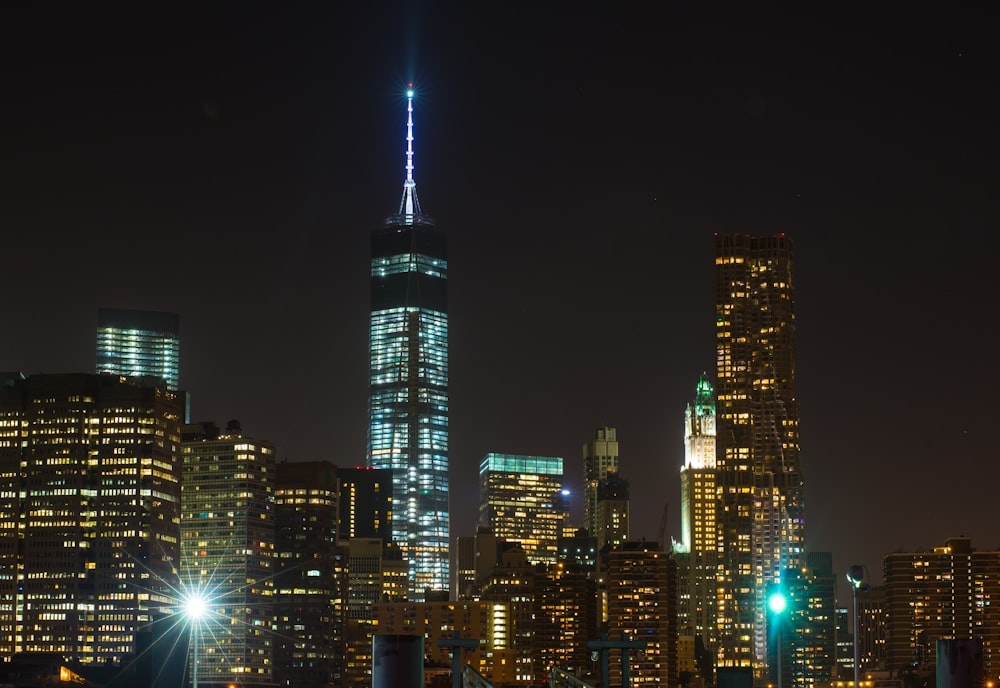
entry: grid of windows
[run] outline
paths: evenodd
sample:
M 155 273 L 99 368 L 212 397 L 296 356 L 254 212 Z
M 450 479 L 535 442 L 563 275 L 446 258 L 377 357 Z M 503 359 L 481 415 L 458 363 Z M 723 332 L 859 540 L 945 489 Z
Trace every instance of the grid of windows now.
M 164 379 L 169 390 L 177 391 L 179 383 L 179 319 L 176 314 L 103 308 L 99 310 L 97 336 L 97 373 L 108 373 L 127 376 L 156 376 Z
M 136 650 L 136 634 L 156 619 L 177 585 L 175 566 L 179 556 L 180 500 L 180 425 L 183 406 L 175 393 L 113 378 L 83 374 L 33 376 L 0 391 L 0 428 L 17 429 L 21 441 L 0 446 L 0 475 L 6 488 L 0 492 L 0 654 L 8 657 L 19 652 L 57 653 L 67 661 L 87 664 L 127 662 Z
M 555 564 L 558 556 L 558 539 L 565 516 L 561 498 L 563 478 L 563 458 L 489 453 L 482 461 L 480 467 L 480 523 L 492 528 L 497 538 L 520 544 L 529 562 Z
M 181 532 L 181 579 L 188 587 L 213 591 L 213 618 L 204 631 L 212 638 L 199 656 L 198 680 L 207 683 L 270 683 L 272 679 L 273 646 L 271 606 L 275 588 L 273 560 L 275 541 L 273 494 L 275 475 L 274 449 L 270 444 L 243 437 L 238 431 L 230 430 L 218 437 L 198 436 L 189 425 L 183 446 L 183 490 Z M 224 631 L 218 629 L 217 619 L 228 619 L 231 626 Z
M 715 281 L 718 435 L 721 442 L 718 453 L 720 507 L 718 515 L 723 561 L 717 595 L 718 665 L 752 667 L 760 679 L 767 664 L 766 611 L 764 602 L 767 586 L 779 578 L 781 570 L 802 567 L 804 546 L 804 516 L 798 430 L 799 414 L 795 391 L 793 338 L 794 327 L 791 241 L 784 236 L 717 235 L 715 242 Z
M 449 584 L 448 371 L 448 319 L 445 294 L 447 275 L 444 236 L 425 220 L 418 224 L 392 224 L 373 234 L 371 274 L 373 295 L 370 319 L 368 465 L 377 469 L 392 469 L 392 536 L 409 562 L 410 588 L 418 599 L 426 589 L 447 590 Z

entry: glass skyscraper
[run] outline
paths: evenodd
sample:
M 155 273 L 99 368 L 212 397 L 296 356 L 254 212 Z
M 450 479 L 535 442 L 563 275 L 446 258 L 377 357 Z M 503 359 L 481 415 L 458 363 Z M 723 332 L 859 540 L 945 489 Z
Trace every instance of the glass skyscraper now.
M 179 383 L 179 315 L 174 313 L 106 308 L 100 308 L 98 312 L 97 341 L 97 363 L 96 372 L 128 376 L 156 376 L 165 379 L 168 390 L 177 391 Z
M 556 564 L 558 556 L 558 540 L 566 515 L 561 494 L 563 485 L 563 461 L 561 457 L 531 456 L 491 453 L 484 457 L 480 465 L 480 525 L 491 528 L 496 537 L 509 543 L 518 543 L 522 548 L 530 563 Z
M 393 471 L 392 535 L 409 563 L 410 588 L 419 600 L 427 589 L 446 590 L 449 584 L 448 367 L 447 263 L 445 235 L 421 211 L 413 178 L 412 89 L 408 94 L 406 181 L 398 213 L 389 217 L 382 228 L 371 234 L 371 289 L 369 391 L 368 466 Z

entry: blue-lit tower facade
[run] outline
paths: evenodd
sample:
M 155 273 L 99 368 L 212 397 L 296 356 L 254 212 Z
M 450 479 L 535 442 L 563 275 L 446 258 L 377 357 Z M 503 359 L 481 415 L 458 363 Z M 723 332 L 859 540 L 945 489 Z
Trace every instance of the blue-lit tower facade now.
M 407 92 L 408 119 L 407 124 L 406 177 L 399 210 L 371 235 L 371 288 L 369 392 L 368 466 L 393 471 L 392 537 L 409 563 L 410 588 L 415 598 L 422 599 L 425 590 L 447 590 L 449 582 L 448 340 L 446 236 L 420 208 L 413 176 L 413 90 Z

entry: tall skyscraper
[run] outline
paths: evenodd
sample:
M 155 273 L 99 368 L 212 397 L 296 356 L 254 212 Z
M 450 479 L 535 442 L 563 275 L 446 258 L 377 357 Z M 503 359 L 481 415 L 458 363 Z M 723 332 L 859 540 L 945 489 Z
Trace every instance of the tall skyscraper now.
M 448 327 L 446 237 L 421 210 L 413 177 L 413 88 L 407 92 L 406 180 L 398 213 L 387 218 L 384 227 L 371 234 L 371 289 L 369 391 L 368 466 L 393 469 L 393 538 L 409 562 L 411 589 L 416 597 L 422 600 L 425 589 L 446 590 L 449 584 Z
M 560 528 L 566 517 L 561 498 L 563 479 L 563 458 L 489 453 L 480 463 L 480 524 L 490 528 L 499 540 L 520 544 L 529 562 L 555 564 L 557 559 Z
M 716 411 L 714 391 L 711 385 L 702 374 L 697 386 L 694 400 L 687 405 L 684 417 L 685 462 L 681 469 L 681 544 L 677 549 L 688 554 L 684 575 L 688 577 L 685 587 L 688 593 L 686 609 L 681 612 L 689 627 L 681 630 L 701 639 L 704 647 L 712 649 L 715 645 L 716 580 L 718 572 L 718 535 L 716 519 L 717 491 L 716 468 Z
M 601 528 L 598 522 L 598 489 L 600 484 L 608 480 L 609 476 L 617 476 L 619 467 L 619 448 L 615 427 L 601 427 L 594 430 L 590 440 L 583 445 L 584 475 L 584 526 L 591 535 L 598 538 L 598 550 L 606 544 L 599 534 Z
M 98 312 L 96 372 L 128 376 L 156 376 L 165 379 L 168 390 L 177 391 L 179 384 L 179 315 L 174 313 L 106 308 L 100 308 Z
M 0 656 L 9 659 L 17 653 L 49 653 L 75 667 L 128 666 L 148 643 L 140 634 L 165 631 L 167 610 L 175 605 L 181 510 L 181 429 L 183 405 L 175 392 L 112 376 L 72 374 L 64 375 L 36 375 L 0 386 Z M 151 675 L 134 677 L 136 685 L 154 685 Z
M 274 650 L 272 630 L 275 568 L 273 558 L 275 541 L 274 502 L 275 458 L 272 444 L 244 436 L 238 422 L 230 421 L 223 432 L 213 423 L 188 424 L 184 429 L 181 540 L 181 582 L 187 588 L 210 593 L 210 610 L 200 635 L 206 646 L 199 652 L 198 674 L 200 684 L 273 685 Z
M 803 486 L 799 454 L 799 412 L 795 392 L 794 324 L 791 241 L 784 236 L 716 235 L 715 242 L 715 304 L 717 375 L 718 473 L 720 493 L 719 529 L 723 549 L 716 622 L 719 634 L 718 665 L 725 667 L 753 667 L 757 678 L 762 678 L 767 659 L 766 594 L 768 587 L 780 579 L 781 571 L 803 566 L 804 530 Z

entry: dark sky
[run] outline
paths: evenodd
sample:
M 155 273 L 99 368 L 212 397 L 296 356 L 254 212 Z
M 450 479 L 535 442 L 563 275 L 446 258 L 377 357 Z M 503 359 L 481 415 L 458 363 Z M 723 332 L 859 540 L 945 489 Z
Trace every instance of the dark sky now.
M 598 424 L 618 427 L 624 475 L 632 480 L 633 535 L 655 538 L 666 502 L 671 534 L 677 534 L 683 412 L 702 370 L 713 371 L 712 233 L 787 233 L 795 241 L 798 385 L 809 548 L 833 551 L 837 570 L 862 562 L 878 580 L 885 552 L 940 545 L 946 537 L 966 533 L 979 548 L 1000 548 L 995 490 L 1000 481 L 995 430 L 1000 370 L 997 357 L 998 135 L 997 54 L 987 18 L 954 8 L 897 16 L 830 3 L 799 16 L 765 9 L 743 16 L 724 3 L 576 3 L 531 4 L 237 3 L 181 11 L 169 5 L 96 9 L 89 4 L 64 15 L 58 5 L 6 18 L 0 65 L 0 218 L 4 287 L 0 310 L 0 369 L 29 372 L 91 371 L 98 306 L 179 311 L 182 324 L 182 385 L 192 392 L 195 419 L 240 419 L 247 433 L 275 441 L 283 458 L 360 464 L 365 445 L 369 232 L 397 208 L 403 184 L 404 83 L 416 83 L 416 178 L 423 207 L 450 236 L 452 534 L 472 533 L 478 463 L 487 450 L 564 456 L 571 488 L 581 488 L 581 445 Z

